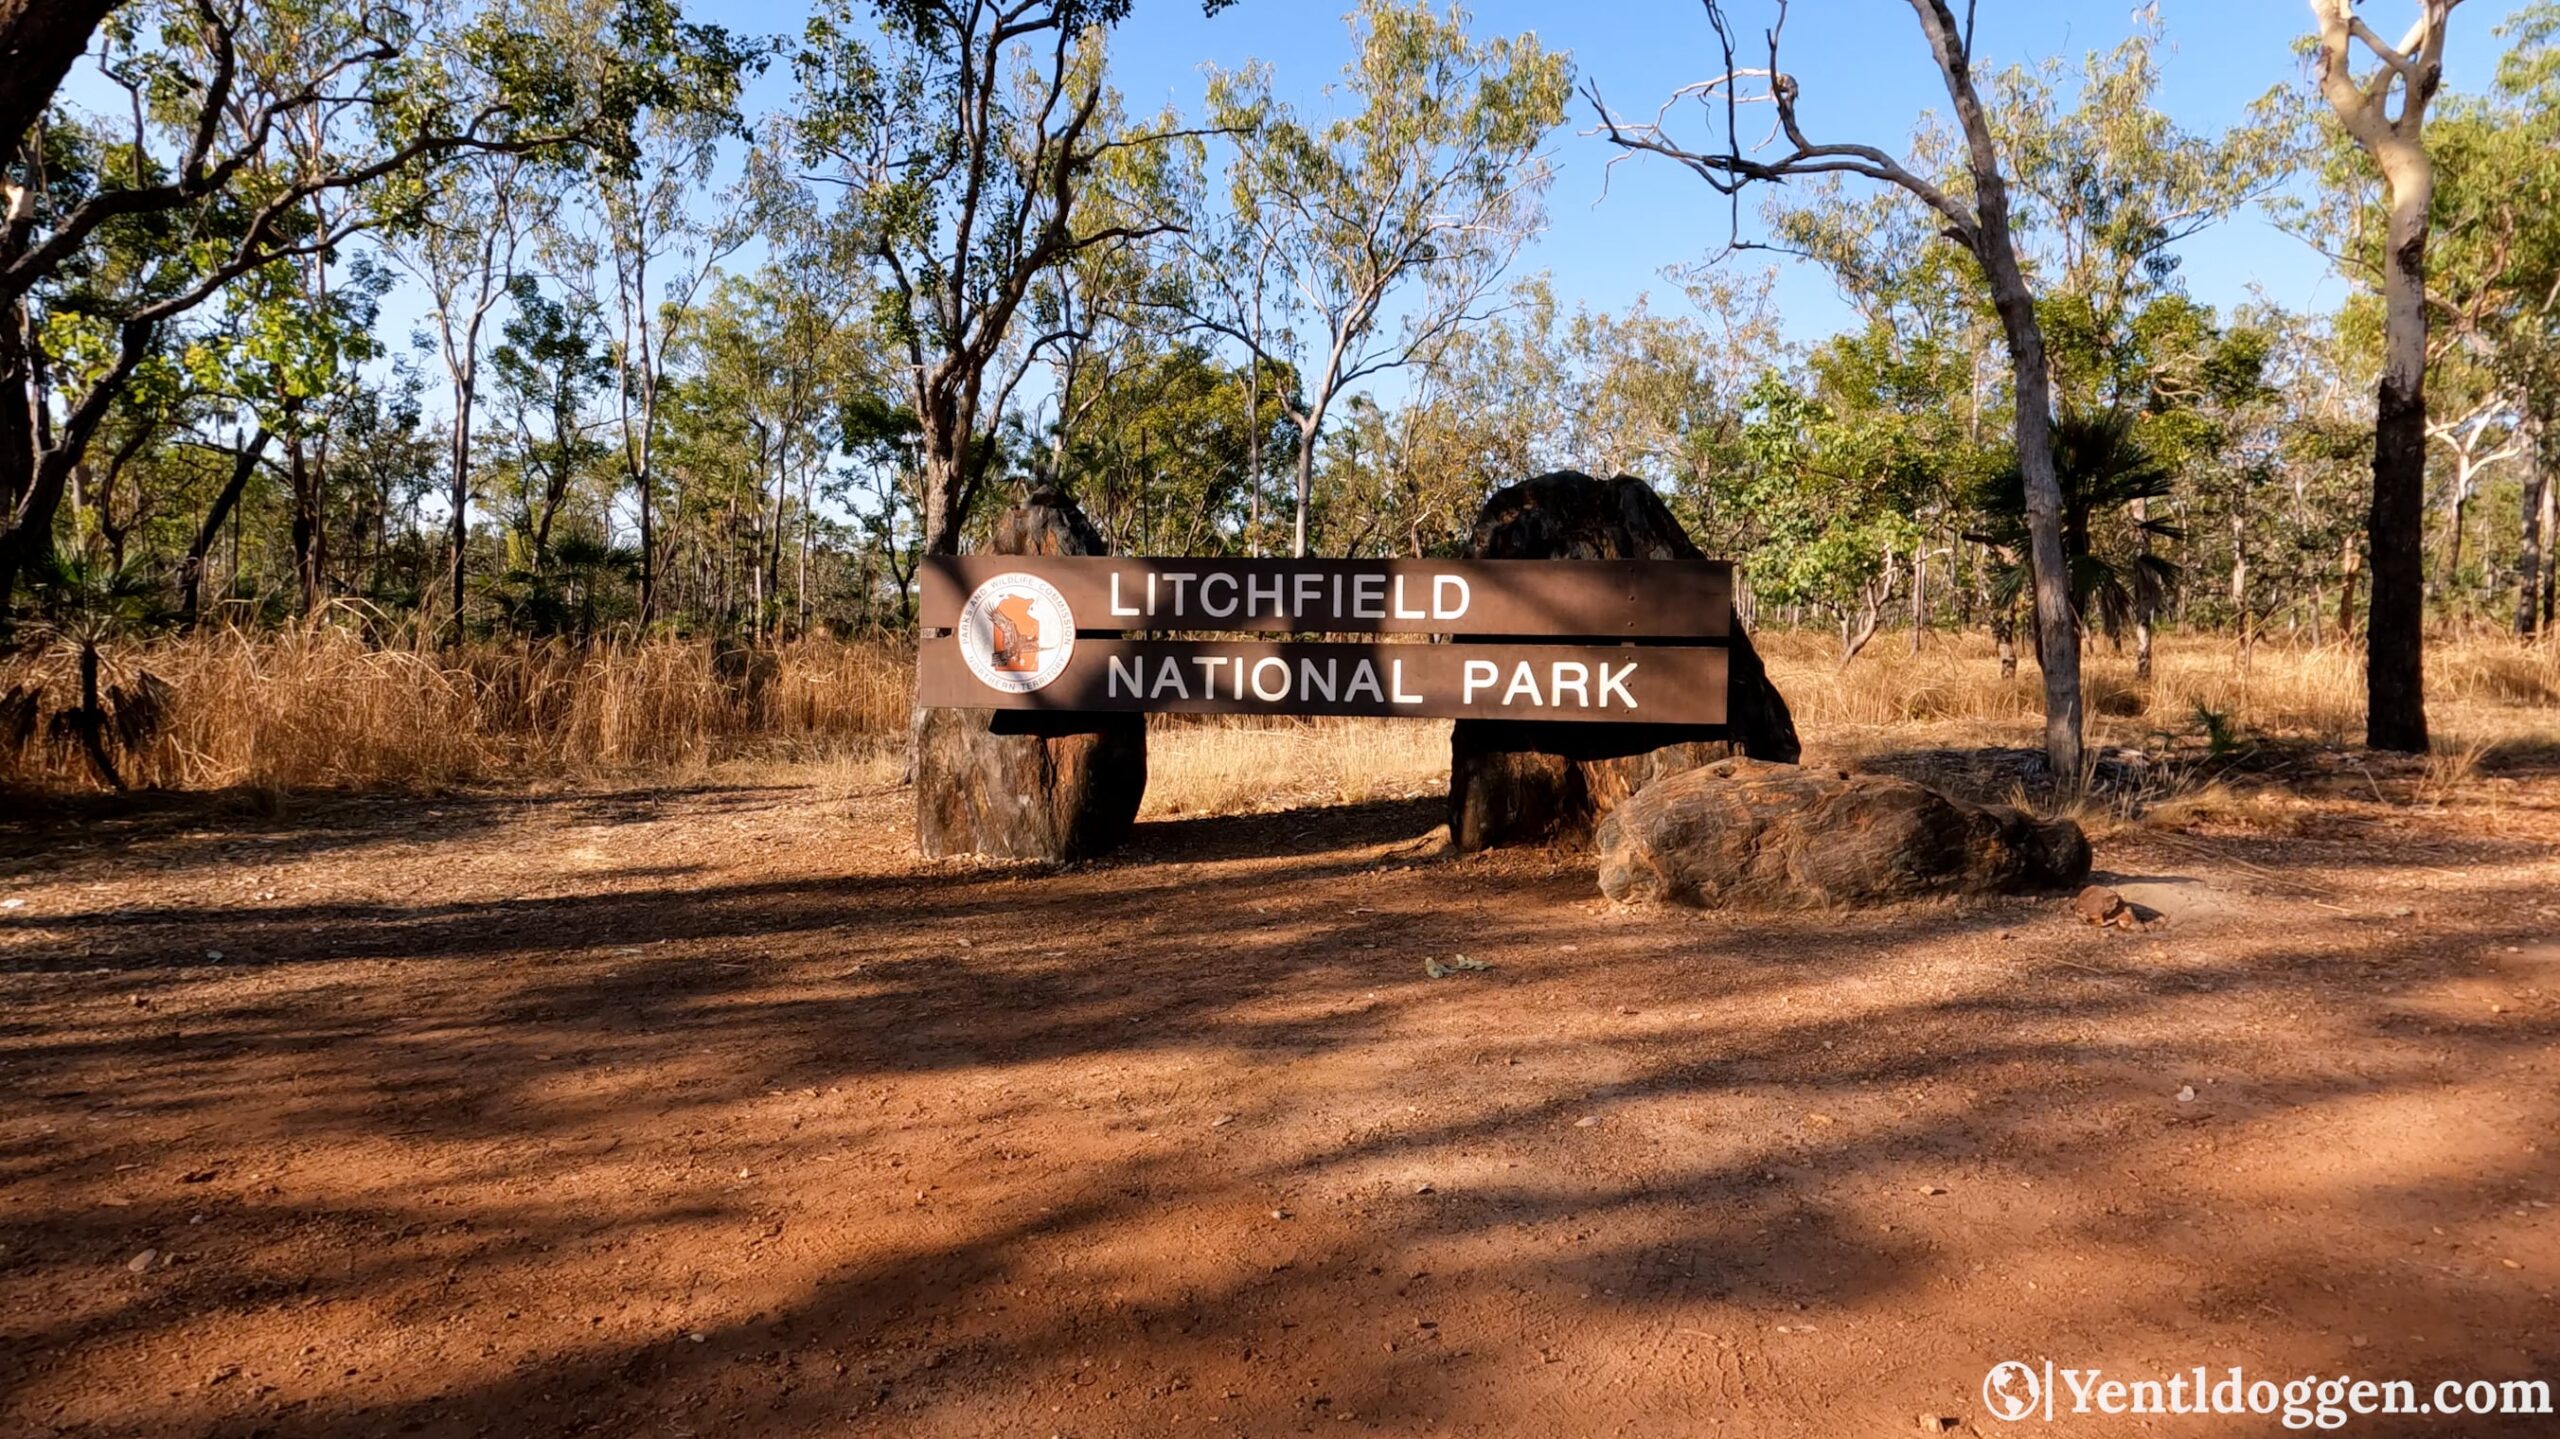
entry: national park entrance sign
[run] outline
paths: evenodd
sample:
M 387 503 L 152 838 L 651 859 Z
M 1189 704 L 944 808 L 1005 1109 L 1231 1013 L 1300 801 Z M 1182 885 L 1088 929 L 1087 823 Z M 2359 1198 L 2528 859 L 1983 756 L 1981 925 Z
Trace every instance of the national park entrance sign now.
M 1729 565 L 1707 560 L 1212 560 L 982 555 L 927 558 L 921 576 L 920 706 L 1079 712 L 1157 712 L 1406 717 L 1718 726 L 1726 724 L 1732 589 Z M 1125 637 L 1202 631 L 1264 634 L 1446 636 L 1450 642 L 1213 640 Z

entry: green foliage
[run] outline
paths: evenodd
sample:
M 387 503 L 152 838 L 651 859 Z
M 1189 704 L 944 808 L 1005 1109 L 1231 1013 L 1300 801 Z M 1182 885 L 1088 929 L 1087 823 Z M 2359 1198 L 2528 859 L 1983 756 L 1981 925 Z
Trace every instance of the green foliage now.
M 2166 518 L 2136 517 L 2134 508 L 2146 501 L 2167 499 L 2173 492 L 2174 472 L 2136 434 L 2136 416 L 2123 410 L 2065 413 L 2054 427 L 2055 466 L 2063 500 L 2063 541 L 2073 603 L 2084 628 L 2092 621 L 2113 637 L 2138 616 L 2158 612 L 2178 579 L 2178 566 L 2152 547 L 2184 538 L 2184 529 Z M 2028 587 L 2025 478 L 2013 460 L 1973 490 L 1969 506 L 1983 526 L 1975 537 L 2004 557 L 1994 572 L 1994 597 L 2013 603 Z

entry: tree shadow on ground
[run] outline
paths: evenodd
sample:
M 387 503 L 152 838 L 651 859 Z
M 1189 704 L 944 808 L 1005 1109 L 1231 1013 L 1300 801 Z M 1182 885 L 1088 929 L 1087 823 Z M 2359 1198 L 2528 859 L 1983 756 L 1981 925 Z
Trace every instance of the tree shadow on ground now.
M 1128 857 L 1065 870 L 877 863 L 859 872 L 622 885 L 526 901 L 114 906 L 24 920 L 91 952 L 24 968 L 0 1063 L 30 1110 L 0 1141 L 0 1293 L 20 1297 L 0 1355 L 0 1415 L 109 1433 L 273 1434 L 1202 1432 L 1214 1413 L 1251 1432 L 1443 1426 L 1548 1433 L 1761 1414 L 1817 1432 L 1910 1364 L 1994 1358 L 2024 1313 L 2065 1353 L 2256 1334 L 2250 1357 L 2427 1375 L 2466 1337 L 2506 1336 L 2475 1370 L 2550 1364 L 2551 1304 L 2475 1249 L 2362 1268 L 2358 1234 L 2439 1229 L 2468 1242 L 2554 1178 L 2548 1159 L 2483 1152 L 2446 1169 L 2425 1146 L 2335 1151 L 2400 1114 L 2457 1110 L 2485 1079 L 2545 1063 L 2560 1016 L 2457 1006 L 2480 946 L 2522 942 L 2544 923 L 2522 911 L 2445 938 L 2358 921 L 2174 954 L 2080 928 L 2033 900 L 1778 916 L 1631 915 L 1592 904 L 1588 873 L 1560 856 L 1412 856 L 1437 807 L 1419 802 L 1143 826 Z M 2210 1169 L 2253 1147 L 2299 1158 L 2298 1134 L 2329 1150 L 2256 1225 L 2213 1223 L 2252 1191 Z M 1910 1361 L 1825 1354 L 1831 1332 L 1882 1312 L 1925 1318 L 1943 1333 Z M 553 804 L 559 822 L 760 796 L 723 789 Z M 2398 861 L 2297 847 L 2253 851 L 2257 870 L 2315 863 L 2331 888 Z M 2500 1124 L 2550 1132 L 2560 1101 L 2512 1087 Z M 116 1362 L 165 1387 L 118 1410 L 92 1391 Z M 375 844 L 360 816 L 330 816 L 307 853 Z M 1971 1230 L 2009 1246 L 1999 1286 L 1982 1288 Z M 2506 838 L 2454 836 L 2484 869 L 2520 858 Z M 2370 1350 L 2346 1343 L 2381 1311 L 2413 1317 Z M 1422 962 L 1464 950 L 1493 967 L 1434 980 Z M 2219 1083 L 2202 1110 L 2172 1096 L 2182 1076 Z M 2313 1052 L 2271 1063 L 2270 1024 Z M 179 1265 L 119 1271 L 146 1244 Z M 1590 1373 L 1646 1379 L 1601 1398 Z

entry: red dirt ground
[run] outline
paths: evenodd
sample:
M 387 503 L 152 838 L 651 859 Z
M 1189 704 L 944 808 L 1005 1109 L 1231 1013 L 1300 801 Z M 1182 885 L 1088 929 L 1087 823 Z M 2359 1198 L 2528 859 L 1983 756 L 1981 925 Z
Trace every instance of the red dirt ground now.
M 2403 804 L 2410 777 L 2306 804 L 2289 832 L 2119 833 L 2099 860 L 2167 918 L 2146 932 L 2098 932 L 2055 899 L 1763 917 L 1618 910 L 1572 854 L 1442 857 L 1426 803 L 1152 824 L 1125 856 L 1064 872 L 915 862 L 899 792 L 835 799 L 786 782 L 302 802 L 273 819 L 203 800 L 0 825 L 0 1435 L 1101 1435 L 1308 1434 L 1839 1436 L 1912 1432 L 2274 1434 L 2275 1417 L 2003 1423 L 1984 1412 L 1984 1370 L 2011 1357 L 2140 1378 L 2239 1363 L 2255 1377 L 2560 1378 L 2560 775 L 2476 780 L 2449 807 Z M 2549 1433 L 2559 1421 L 2368 1417 L 2350 1433 Z M 1425 975 L 1461 952 L 1491 968 Z

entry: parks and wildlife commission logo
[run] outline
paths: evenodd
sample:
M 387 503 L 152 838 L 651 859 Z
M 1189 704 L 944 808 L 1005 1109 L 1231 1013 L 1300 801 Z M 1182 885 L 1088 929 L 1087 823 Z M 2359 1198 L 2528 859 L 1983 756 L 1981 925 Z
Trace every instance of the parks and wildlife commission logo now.
M 958 631 L 961 653 L 973 676 L 990 688 L 1015 695 L 1039 690 L 1056 679 L 1067 665 L 1075 642 L 1074 616 L 1061 593 L 1044 578 L 1017 572 L 998 575 L 978 586 L 963 606 Z

